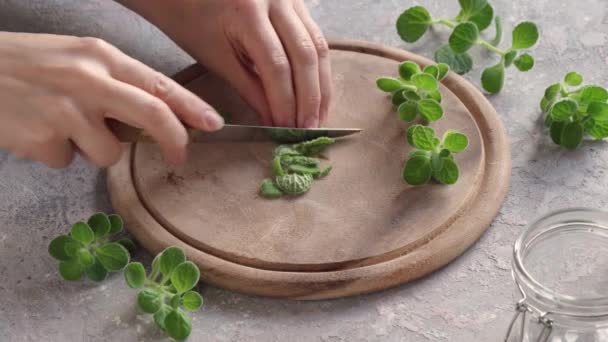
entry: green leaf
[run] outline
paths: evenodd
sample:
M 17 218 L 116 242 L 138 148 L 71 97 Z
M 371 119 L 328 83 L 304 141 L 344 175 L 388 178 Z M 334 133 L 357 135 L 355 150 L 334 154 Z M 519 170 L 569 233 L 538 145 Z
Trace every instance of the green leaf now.
M 413 146 L 419 149 L 430 151 L 434 150 L 441 142 L 435 137 L 435 133 L 434 129 L 420 125 L 416 125 L 409 128 L 412 130 L 412 137 Z
M 459 0 L 460 8 L 461 6 L 461 11 L 459 17 L 465 20 L 471 16 L 478 13 L 484 9 L 487 4 L 487 0 Z
M 271 179 L 265 179 L 262 183 L 260 189 L 260 195 L 267 198 L 278 198 L 282 196 L 283 194 L 274 183 Z
M 120 244 L 114 242 L 112 243 L 108 243 L 96 249 L 95 255 L 101 264 L 109 271 L 119 271 L 123 269 L 129 262 L 130 257 L 128 252 L 125 247 Z
M 87 222 L 93 231 L 96 237 L 103 237 L 107 235 L 110 231 L 111 225 L 110 221 L 108 217 L 105 213 L 98 213 L 91 216 Z
M 157 312 L 161 308 L 162 302 L 162 297 L 161 293 L 157 290 L 152 288 L 146 288 L 138 293 L 137 300 L 138 305 L 144 312 L 152 314 Z
M 70 235 L 73 239 L 82 243 L 86 245 L 90 244 L 95 238 L 94 234 L 92 230 L 86 223 L 82 222 L 77 222 L 72 226 L 71 230 Z
M 473 65 L 473 61 L 471 57 L 468 53 L 463 53 L 459 54 L 453 51 L 448 44 L 443 45 L 435 52 L 434 57 L 435 61 L 445 64 L 449 66 L 451 70 L 460 75 L 464 74 L 468 72 L 472 69 Z
M 294 196 L 301 195 L 309 191 L 312 185 L 313 177 L 307 174 L 306 175 L 294 174 L 288 174 L 283 176 L 279 176 L 275 178 L 275 182 L 277 186 L 281 191 L 287 195 Z
M 450 70 L 450 68 L 448 64 L 442 63 L 438 63 L 437 66 L 439 73 L 437 79 L 441 81 L 442 80 L 445 78 Z
M 410 122 L 414 120 L 416 118 L 417 112 L 417 103 L 412 101 L 407 101 L 400 105 L 398 109 L 398 114 L 400 119 L 406 122 Z
M 608 137 L 608 121 L 594 121 L 594 122 L 593 126 L 586 130 L 588 134 L 592 136 L 595 139 L 599 140 L 604 139 Z
M 534 65 L 534 58 L 529 54 L 526 53 L 519 56 L 514 60 L 514 64 L 517 68 L 519 70 L 523 72 L 524 72 L 528 71 L 532 69 Z
M 191 311 L 195 311 L 199 309 L 203 304 L 203 298 L 198 292 L 192 291 L 187 291 L 181 298 L 181 303 L 187 310 Z
M 438 79 L 439 77 L 439 67 L 438 69 L 437 65 L 429 65 L 424 68 L 423 72 L 432 76 L 433 78 Z
M 134 242 L 129 239 L 125 238 L 124 238 L 117 241 L 116 242 L 120 244 L 127 249 L 128 253 L 129 251 L 130 253 L 135 251 L 136 247 L 134 243 Z
M 329 145 L 335 144 L 335 139 L 327 137 L 319 137 L 312 140 L 302 142 L 298 144 L 293 145 L 293 148 L 301 154 L 305 156 L 315 156 L 319 154 L 325 150 Z
M 608 91 L 602 87 L 593 85 L 585 86 L 582 91 L 580 100 L 581 104 L 589 104 L 592 102 L 605 102 L 608 98 Z
M 580 74 L 576 72 L 569 72 L 564 76 L 564 81 L 567 85 L 572 86 L 579 86 L 583 81 L 583 76 Z
M 106 279 L 108 272 L 98 260 L 96 258 L 94 264 L 87 268 L 86 267 L 85 273 L 87 277 L 93 281 L 100 282 Z
M 430 180 L 432 172 L 431 167 L 431 162 L 430 157 L 417 155 L 410 158 L 406 163 L 403 172 L 403 178 L 405 182 L 409 184 L 414 186 L 426 184 Z
M 174 309 L 167 305 L 164 304 L 160 306 L 160 308 L 154 314 L 154 320 L 157 326 L 163 331 L 165 331 L 165 321 L 167 316 L 170 312 L 174 311 Z
M 176 246 L 172 246 L 165 249 L 160 256 L 160 272 L 166 276 L 170 276 L 173 271 L 177 266 L 186 261 L 186 257 L 182 249 Z
M 559 93 L 562 89 L 561 84 L 557 83 L 555 83 L 546 88 L 544 96 L 547 100 L 552 100 L 556 98 Z
M 587 113 L 590 114 L 593 119 L 597 121 L 607 121 L 608 119 L 608 103 L 598 102 L 590 102 L 587 108 Z
M 83 267 L 87 268 L 91 266 L 95 263 L 95 257 L 86 249 L 80 249 L 77 253 L 77 259 L 79 263 L 83 265 Z
M 437 90 L 438 88 L 438 83 L 436 79 L 432 76 L 428 74 L 424 73 L 420 73 L 413 76 L 412 75 L 411 81 L 413 85 L 417 87 L 417 88 L 427 92 L 431 92 Z
M 286 174 L 286 173 L 282 166 L 282 162 L 281 161 L 283 157 L 281 156 L 277 156 L 273 158 L 271 165 L 272 173 L 276 176 L 281 176 Z
M 140 288 L 144 285 L 146 278 L 146 272 L 143 265 L 139 262 L 132 262 L 127 265 L 124 272 L 125 279 L 129 287 L 134 288 Z
M 486 4 L 486 6 L 477 13 L 469 18 L 469 21 L 473 22 L 478 28 L 479 32 L 481 32 L 488 28 L 492 22 L 494 15 L 494 10 L 490 4 Z
M 439 103 L 441 103 L 442 99 L 442 96 L 440 91 L 438 90 L 435 91 L 427 93 L 427 97 L 428 99 L 432 99 L 438 102 Z
M 64 235 L 60 235 L 51 241 L 49 245 L 48 250 L 49 254 L 56 259 L 62 261 L 67 261 L 72 259 L 72 256 L 66 254 L 66 250 L 65 247 L 66 243 L 73 242 L 73 240 L 70 236 Z
M 110 229 L 109 233 L 110 235 L 114 235 L 122 231 L 124 227 L 124 223 L 122 217 L 116 214 L 112 214 L 108 216 L 108 218 L 110 222 Z
M 546 127 L 551 127 L 551 125 L 553 121 L 551 115 L 547 114 L 545 117 L 544 123 Z
M 563 121 L 569 118 L 577 111 L 578 107 L 577 103 L 573 100 L 566 98 L 555 102 L 551 108 L 551 116 L 554 121 Z
M 406 139 L 409 145 L 414 146 L 413 135 L 414 131 L 421 125 L 415 125 L 409 127 L 406 132 Z
M 476 42 L 479 37 L 479 31 L 476 25 L 470 22 L 464 22 L 456 26 L 453 31 L 449 38 L 449 45 L 454 52 L 459 53 L 463 53 L 469 50 Z
M 74 240 L 73 240 L 66 242 L 64 246 L 65 253 L 68 257 L 73 258 L 77 258 L 79 250 L 84 247 L 81 243 Z
M 459 177 L 459 170 L 457 165 L 452 159 L 448 158 L 442 158 L 441 162 L 441 166 L 438 170 L 434 170 L 433 177 L 439 182 L 443 184 L 450 185 L 456 183 Z
M 539 37 L 539 34 L 537 26 L 534 23 L 525 21 L 518 24 L 514 29 L 512 33 L 512 49 L 526 49 L 531 47 L 535 45 Z
M 432 18 L 426 9 L 421 6 L 414 6 L 403 12 L 399 17 L 396 24 L 397 31 L 402 40 L 409 43 L 417 41 L 428 29 L 430 27 Z
M 582 141 L 583 135 L 583 126 L 578 122 L 570 122 L 565 125 L 562 132 L 561 139 L 561 146 L 562 146 L 568 149 L 574 149 L 579 146 Z
M 504 59 L 504 65 L 505 67 L 509 67 L 513 62 L 515 58 L 517 55 L 517 51 L 510 51 L 503 57 Z
M 79 280 L 82 276 L 84 269 L 83 265 L 77 261 L 61 261 L 59 265 L 59 271 L 61 276 L 66 280 L 70 281 L 74 281 Z
M 328 167 L 321 171 L 321 173 L 315 178 L 322 178 L 326 177 L 330 173 L 333 168 L 332 166 L 328 166 Z
M 549 110 L 552 104 L 552 101 L 547 100 L 544 96 L 541 100 L 540 105 L 541 111 L 545 113 L 547 113 Z
M 399 71 L 400 77 L 404 79 L 405 80 L 409 81 L 413 75 L 418 74 L 422 72 L 419 65 L 417 63 L 410 61 L 405 61 L 399 65 Z
M 497 46 L 501 43 L 502 39 L 502 35 L 503 31 L 502 26 L 502 21 L 500 17 L 496 16 L 494 20 L 495 24 L 495 37 L 490 41 L 490 45 Z
M 273 153 L 273 157 L 282 156 L 297 156 L 301 154 L 290 146 L 286 145 L 279 145 L 274 149 Z
M 179 294 L 187 291 L 192 289 L 197 284 L 200 277 L 200 272 L 198 268 L 194 263 L 190 261 L 186 261 L 178 265 L 175 269 L 171 275 L 171 282 Z
M 435 121 L 440 119 L 443 115 L 443 109 L 440 104 L 440 103 L 432 99 L 423 99 L 417 103 L 417 109 L 420 114 L 429 121 Z
M 498 64 L 487 68 L 483 71 L 481 79 L 483 88 L 488 92 L 492 94 L 498 93 L 502 88 L 504 84 L 504 68 L 501 62 Z
M 393 105 L 398 107 L 400 105 L 404 102 L 406 101 L 406 99 L 403 95 L 403 92 L 399 91 L 395 91 L 397 92 L 394 92 L 391 98 L 391 101 Z
M 180 309 L 176 309 L 171 311 L 166 317 L 164 322 L 165 330 L 170 337 L 177 340 L 184 340 L 190 335 L 191 331 L 191 322 L 189 317 Z
M 403 93 L 402 93 L 404 98 L 410 101 L 414 101 L 415 102 L 421 99 L 419 95 L 415 92 L 411 91 L 403 91 Z
M 561 139 L 564 128 L 566 124 L 565 122 L 557 121 L 553 121 L 550 125 L 550 136 L 554 143 L 558 145 L 561 145 Z
M 383 91 L 386 92 L 393 92 L 398 90 L 402 88 L 402 86 L 403 86 L 401 81 L 397 79 L 385 77 L 381 77 L 383 78 L 378 78 L 376 82 L 378 88 Z
M 308 174 L 314 177 L 317 177 L 321 172 L 319 166 L 308 166 L 297 164 L 293 164 L 288 166 L 288 169 L 290 173 L 296 173 L 301 175 Z
M 443 147 L 451 152 L 457 153 L 463 151 L 467 148 L 468 144 L 468 139 L 466 135 L 457 131 L 449 130 L 445 132 L 443 139 Z

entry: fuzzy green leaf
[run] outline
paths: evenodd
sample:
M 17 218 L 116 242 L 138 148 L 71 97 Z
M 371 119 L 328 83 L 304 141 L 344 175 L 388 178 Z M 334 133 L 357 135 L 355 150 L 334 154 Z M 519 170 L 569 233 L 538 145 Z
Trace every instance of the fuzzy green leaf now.
M 503 30 L 502 25 L 502 21 L 499 15 L 494 18 L 495 26 L 495 37 L 490 41 L 490 45 L 497 46 L 501 43 L 502 39 Z
M 128 253 L 129 251 L 130 253 L 135 251 L 136 247 L 134 243 L 134 242 L 129 239 L 125 238 L 124 238 L 117 241 L 116 242 L 120 244 L 127 249 Z
M 86 245 L 90 244 L 95 238 L 95 236 L 92 230 L 86 223 L 82 222 L 76 222 L 72 227 L 70 232 L 70 236 L 75 240 L 80 242 Z
M 443 115 L 443 109 L 440 104 L 440 103 L 432 99 L 423 99 L 417 103 L 417 111 L 425 118 L 429 121 L 435 121 L 440 119 Z
M 66 243 L 73 242 L 73 240 L 70 236 L 64 235 L 60 235 L 51 241 L 49 245 L 48 250 L 49 254 L 56 259 L 62 261 L 67 261 L 73 259 L 73 257 L 67 254 L 65 247 Z
M 146 288 L 138 293 L 137 300 L 138 305 L 144 312 L 152 314 L 157 312 L 160 308 L 162 303 L 162 299 L 161 294 L 158 290 L 151 288 Z
M 197 292 L 193 291 L 189 291 L 185 293 L 184 293 L 182 297 L 181 298 L 181 303 L 187 310 L 191 311 L 195 311 L 199 309 L 203 304 L 203 297 Z
M 504 84 L 504 68 L 501 62 L 498 64 L 487 68 L 483 71 L 481 79 L 483 88 L 488 92 L 492 94 L 498 93 L 502 88 Z
M 427 93 L 427 98 L 430 99 L 437 101 L 439 103 L 441 103 L 442 99 L 442 96 L 440 91 L 438 90 L 435 91 Z
M 524 72 L 528 71 L 532 69 L 534 65 L 534 58 L 529 54 L 526 53 L 519 56 L 514 60 L 514 64 L 517 68 L 519 70 L 523 72 Z
M 403 172 L 403 178 L 405 182 L 409 184 L 414 186 L 426 184 L 430 179 L 432 174 L 431 163 L 430 157 L 426 156 L 417 155 L 411 157 L 406 163 Z
M 561 141 L 561 146 L 562 146 L 568 149 L 574 149 L 579 146 L 582 141 L 583 137 L 583 126 L 578 122 L 570 122 L 565 125 L 562 132 Z
M 535 45 L 539 37 L 538 27 L 533 22 L 520 22 L 514 29 L 512 33 L 512 49 L 526 49 L 531 47 Z
M 288 175 L 280 176 L 276 177 L 275 182 L 277 186 L 281 191 L 287 195 L 294 196 L 300 195 L 305 193 L 309 191 L 312 185 L 313 177 L 307 174 L 306 175 L 294 174 L 286 174 Z
M 419 125 L 414 125 L 407 130 L 412 132 L 411 137 L 413 144 L 413 146 L 419 149 L 430 151 L 434 150 L 441 142 L 435 137 L 435 132 L 432 128 Z
M 392 104 L 397 107 L 406 101 L 406 99 L 403 95 L 403 92 L 401 91 L 397 91 L 392 94 L 391 99 Z
M 272 173 L 276 176 L 281 176 L 286 174 L 286 173 L 282 166 L 282 162 L 281 161 L 283 157 L 281 156 L 277 156 L 273 158 L 271 165 Z
M 128 252 L 125 247 L 120 244 L 114 242 L 112 243 L 108 243 L 96 249 L 95 255 L 101 264 L 109 271 L 119 271 L 123 269 L 129 262 L 130 257 Z
M 407 100 L 415 102 L 419 101 L 421 98 L 416 92 L 412 91 L 403 91 L 403 97 Z M 403 104 L 402 102 L 401 104 Z
M 265 179 L 262 183 L 260 189 L 260 195 L 267 198 L 278 198 L 282 196 L 283 194 L 274 183 L 271 179 Z
M 494 10 L 490 4 L 486 4 L 480 11 L 469 18 L 469 21 L 473 22 L 478 28 L 479 32 L 483 31 L 490 26 L 494 17 Z
M 301 154 L 305 156 L 317 156 L 322 152 L 330 145 L 335 144 L 335 139 L 327 137 L 319 137 L 312 140 L 302 142 L 293 146 L 293 148 Z
M 184 340 L 190 335 L 191 331 L 191 321 L 187 314 L 180 310 L 181 309 L 171 310 L 164 320 L 165 330 L 170 337 L 177 340 Z
M 589 104 L 593 102 L 604 102 L 608 100 L 608 92 L 605 88 L 598 86 L 592 85 L 584 87 L 582 91 L 580 96 L 580 100 L 581 104 L 585 105 Z
M 443 140 L 443 147 L 451 152 L 457 153 L 463 151 L 467 148 L 468 144 L 468 137 L 464 134 L 457 131 L 451 130 L 447 130 L 444 135 Z
M 514 61 L 516 56 L 517 56 L 517 51 L 509 51 L 504 57 L 504 65 L 505 67 L 509 67 L 513 62 Z
M 437 79 L 441 81 L 442 80 L 445 78 L 450 70 L 450 68 L 448 64 L 442 63 L 438 63 L 437 66 L 439 73 Z
M 547 100 L 551 100 L 555 99 L 561 90 L 562 89 L 561 84 L 557 83 L 556 83 L 546 88 L 544 95 L 544 96 Z
M 87 268 L 86 267 L 85 273 L 87 277 L 93 281 L 100 282 L 106 279 L 108 272 L 98 260 L 96 258 L 94 264 Z
M 160 306 L 160 307 L 154 314 L 154 320 L 156 324 L 162 331 L 166 331 L 165 326 L 165 322 L 167 315 L 173 311 L 174 311 L 174 309 L 167 305 L 164 304 Z
M 577 111 L 578 107 L 577 103 L 573 100 L 566 98 L 567 99 L 562 99 L 554 103 L 551 109 L 551 116 L 554 121 L 563 121 L 569 118 Z
M 182 249 L 178 247 L 172 246 L 165 249 L 162 253 L 160 257 L 160 272 L 166 276 L 170 276 L 173 271 L 177 266 L 186 261 L 186 257 Z
M 433 171 L 433 177 L 439 182 L 443 184 L 450 185 L 456 183 L 459 177 L 459 170 L 457 165 L 452 159 L 448 158 L 442 158 L 440 165 L 440 168 Z
M 406 122 L 410 122 L 414 120 L 416 118 L 417 112 L 417 103 L 412 101 L 408 101 L 401 104 L 398 108 L 398 115 L 400 119 Z
M 424 73 L 420 73 L 412 76 L 411 81 L 413 85 L 422 90 L 426 92 L 430 92 L 434 91 L 438 89 L 438 81 L 432 76 L 428 74 Z
M 80 249 L 77 253 L 77 259 L 80 264 L 85 268 L 91 267 L 95 262 L 96 260 L 94 256 L 86 249 Z
M 461 6 L 461 11 L 458 17 L 462 20 L 466 20 L 472 16 L 480 12 L 485 8 L 487 4 L 487 0 L 459 0 L 460 8 Z
M 587 108 L 587 113 L 590 114 L 593 119 L 597 121 L 608 121 L 608 103 L 600 102 L 590 102 Z
M 476 25 L 470 22 L 464 22 L 456 26 L 453 31 L 449 38 L 449 45 L 455 53 L 463 53 L 469 50 L 476 42 L 479 37 L 479 31 Z
M 87 222 L 90 227 L 93 231 L 96 237 L 103 237 L 109 234 L 111 228 L 111 224 L 108 216 L 104 213 L 100 212 L 91 216 Z
M 554 143 L 558 145 L 561 145 L 561 139 L 564 128 L 566 124 L 565 122 L 559 121 L 553 121 L 550 125 L 550 136 Z
M 436 66 L 438 65 L 429 65 L 424 68 L 423 72 L 428 74 L 432 76 L 433 78 L 438 79 L 439 79 L 439 68 Z
M 81 278 L 84 271 L 84 267 L 80 262 L 76 261 L 61 261 L 59 265 L 59 270 L 60 274 L 65 280 L 72 281 L 76 281 Z
M 140 288 L 144 285 L 146 277 L 146 272 L 143 265 L 139 262 L 133 262 L 128 264 L 124 271 L 125 279 L 129 287 L 134 288 Z
M 570 86 L 579 86 L 583 81 L 583 76 L 580 74 L 576 72 L 570 72 L 565 75 L 564 80 L 565 83 Z
M 422 72 L 419 65 L 417 63 L 410 61 L 405 61 L 399 65 L 399 71 L 400 77 L 404 79 L 409 81 L 413 75 L 417 74 Z
M 397 31 L 402 40 L 409 43 L 417 41 L 428 29 L 430 27 L 432 18 L 426 9 L 421 6 L 414 6 L 403 12 L 399 17 L 396 24 Z
M 108 216 L 108 218 L 110 222 L 110 230 L 109 234 L 112 235 L 116 234 L 122 231 L 124 226 L 124 224 L 123 220 L 119 215 L 115 214 L 112 214 Z
M 451 70 L 460 75 L 464 74 L 468 72 L 472 69 L 473 65 L 473 61 L 471 57 L 468 53 L 463 53 L 459 54 L 453 51 L 448 44 L 444 44 L 434 53 L 434 58 L 436 62 L 443 63 L 449 66 Z
M 608 137 L 608 121 L 593 121 L 593 125 L 585 131 L 595 139 L 599 140 L 604 139 Z
M 403 86 L 401 81 L 397 79 L 385 77 L 381 77 L 383 78 L 378 78 L 376 82 L 378 88 L 383 91 L 386 92 L 393 92 L 398 90 L 402 88 L 402 86 Z

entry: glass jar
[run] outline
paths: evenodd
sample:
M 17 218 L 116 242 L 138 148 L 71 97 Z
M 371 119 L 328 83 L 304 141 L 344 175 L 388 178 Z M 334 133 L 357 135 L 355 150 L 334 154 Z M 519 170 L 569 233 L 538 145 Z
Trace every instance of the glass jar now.
M 508 330 L 505 342 L 608 342 L 608 212 L 592 209 L 574 208 L 554 212 L 542 217 L 531 224 L 516 241 L 513 253 L 513 277 L 523 298 L 515 306 L 516 312 Z

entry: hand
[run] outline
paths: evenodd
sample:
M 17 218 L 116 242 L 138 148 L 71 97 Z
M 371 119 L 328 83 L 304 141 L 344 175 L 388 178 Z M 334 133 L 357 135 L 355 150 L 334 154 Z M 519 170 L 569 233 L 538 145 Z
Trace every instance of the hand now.
M 331 79 L 328 46 L 319 28 L 312 19 L 302 0 L 191 0 L 187 1 L 145 0 L 122 0 L 123 3 L 141 14 L 158 26 L 201 63 L 228 81 L 249 104 L 260 114 L 264 124 L 293 127 L 317 127 L 327 116 L 331 91 Z
M 110 166 L 119 160 L 121 153 L 121 144 L 105 124 L 105 118 L 112 118 L 143 129 L 159 143 L 165 157 L 169 162 L 178 163 L 186 159 L 187 132 L 181 122 L 202 130 L 218 130 L 223 124 L 223 120 L 210 106 L 172 80 L 122 53 L 114 47 L 96 38 L 81 38 L 65 36 L 0 32 L 0 148 L 10 150 L 19 156 L 41 161 L 52 167 L 64 167 L 70 163 L 76 149 L 97 166 Z

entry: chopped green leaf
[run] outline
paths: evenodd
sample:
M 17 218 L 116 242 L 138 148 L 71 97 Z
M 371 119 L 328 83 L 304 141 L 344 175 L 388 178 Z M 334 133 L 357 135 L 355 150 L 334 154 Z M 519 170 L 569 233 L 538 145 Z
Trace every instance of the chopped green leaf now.
M 276 184 L 281 191 L 287 195 L 294 196 L 300 195 L 305 193 L 309 191 L 312 185 L 313 177 L 310 175 L 290 174 L 282 176 L 278 176 L 275 180 Z
M 271 179 L 265 179 L 262 183 L 261 187 L 260 188 L 260 193 L 263 197 L 270 198 L 278 198 L 282 196 L 283 194 L 274 183 Z

